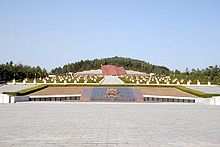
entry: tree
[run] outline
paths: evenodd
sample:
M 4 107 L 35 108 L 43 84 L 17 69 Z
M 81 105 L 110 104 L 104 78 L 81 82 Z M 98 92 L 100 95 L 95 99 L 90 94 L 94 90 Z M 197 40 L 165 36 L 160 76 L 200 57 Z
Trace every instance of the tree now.
M 0 64 L 0 81 L 10 81 L 15 78 L 16 80 L 20 80 L 20 81 L 26 78 L 34 78 L 35 72 L 37 77 L 44 77 L 48 75 L 48 74 L 45 68 L 42 70 L 39 66 L 35 67 L 31 67 L 26 65 L 18 64 L 14 64 L 11 60 L 10 62 L 6 62 L 6 64 Z

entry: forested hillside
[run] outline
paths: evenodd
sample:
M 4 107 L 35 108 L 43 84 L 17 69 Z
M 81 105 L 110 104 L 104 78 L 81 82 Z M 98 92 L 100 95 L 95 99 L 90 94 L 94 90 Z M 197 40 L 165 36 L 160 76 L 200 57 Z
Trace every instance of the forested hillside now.
M 11 62 L 7 62 L 6 64 L 0 64 L 0 82 L 9 81 L 15 78 L 17 80 L 22 80 L 26 78 L 27 78 L 44 77 L 48 75 L 46 69 L 43 69 L 38 66 L 36 67 L 32 67 L 27 65 L 17 64 L 13 64 L 12 60 Z
M 67 64 L 62 67 L 58 67 L 54 69 L 52 69 L 51 74 L 55 74 L 64 75 L 69 72 L 75 72 L 94 69 L 100 69 L 101 65 L 105 65 L 109 64 L 118 66 L 122 66 L 126 69 L 144 72 L 149 73 L 154 73 L 158 76 L 164 76 L 168 75 L 172 77 L 172 79 L 184 80 L 185 82 L 187 81 L 191 81 L 194 85 L 198 80 L 202 83 L 205 84 L 209 81 L 213 84 L 220 84 L 220 65 L 210 66 L 203 69 L 195 69 L 189 70 L 187 67 L 185 72 L 181 72 L 177 70 L 173 71 L 170 71 L 167 67 L 154 65 L 147 62 L 135 59 L 119 57 L 111 57 L 113 58 L 109 58 L 90 60 L 86 60 L 84 61 L 82 60 L 78 62 L 72 63 Z M 10 81 L 15 78 L 17 80 L 22 80 L 26 78 L 33 79 L 33 78 L 44 77 L 48 76 L 47 70 L 38 66 L 37 67 L 33 67 L 26 65 L 19 64 L 15 64 L 14 65 L 12 61 L 4 64 L 0 64 L 0 82 Z
M 171 72 L 171 74 L 172 76 L 177 78 L 178 79 L 183 79 L 188 81 L 189 80 L 193 82 L 194 84 L 198 80 L 203 83 L 207 83 L 208 81 L 212 83 L 213 84 L 220 84 L 220 66 L 216 65 L 215 66 L 211 66 L 207 67 L 204 69 L 194 69 L 190 70 L 187 68 L 186 67 L 186 71 L 181 73 L 180 71 L 176 70 L 175 72 Z
M 90 60 L 86 60 L 84 61 L 82 60 L 78 62 L 72 63 L 67 64 L 62 67 L 59 67 L 52 70 L 51 73 L 56 74 L 63 74 L 69 72 L 77 72 L 87 70 L 96 69 L 100 69 L 101 67 L 101 65 L 107 65 L 107 64 L 119 66 L 123 66 L 125 69 L 130 70 L 140 71 L 143 72 L 150 73 L 165 74 L 163 75 L 169 74 L 170 71 L 169 70 L 167 67 L 154 65 L 147 62 L 135 59 L 120 57 L 113 57 L 111 58 L 98 59 Z

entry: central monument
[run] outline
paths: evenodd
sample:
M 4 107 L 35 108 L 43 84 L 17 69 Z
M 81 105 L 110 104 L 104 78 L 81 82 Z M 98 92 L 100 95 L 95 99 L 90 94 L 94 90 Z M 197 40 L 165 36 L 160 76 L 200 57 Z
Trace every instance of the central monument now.
M 109 76 L 107 75 L 118 76 L 127 74 L 124 68 L 123 67 L 119 67 L 112 65 L 103 65 L 102 67 L 101 65 L 102 75 L 106 75 Z

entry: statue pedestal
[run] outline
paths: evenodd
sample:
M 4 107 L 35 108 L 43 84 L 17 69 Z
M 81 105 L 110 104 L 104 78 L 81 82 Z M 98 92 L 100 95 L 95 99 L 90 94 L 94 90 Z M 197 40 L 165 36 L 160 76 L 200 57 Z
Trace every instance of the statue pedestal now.
M 16 81 L 17 80 L 13 79 L 12 84 L 15 85 L 16 85 Z

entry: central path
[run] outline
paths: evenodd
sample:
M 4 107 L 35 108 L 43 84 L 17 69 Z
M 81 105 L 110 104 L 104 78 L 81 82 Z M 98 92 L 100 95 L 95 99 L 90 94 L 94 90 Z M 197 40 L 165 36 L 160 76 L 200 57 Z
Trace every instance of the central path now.
M 101 83 L 102 85 L 109 84 L 123 84 L 125 83 L 116 76 L 105 76 L 102 82 Z

